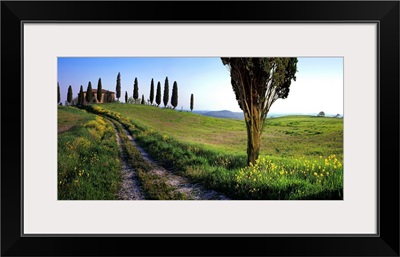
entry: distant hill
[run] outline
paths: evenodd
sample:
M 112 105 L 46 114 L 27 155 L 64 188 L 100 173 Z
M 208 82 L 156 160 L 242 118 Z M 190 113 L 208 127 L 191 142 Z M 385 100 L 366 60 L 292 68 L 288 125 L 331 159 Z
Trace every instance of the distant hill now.
M 244 120 L 243 112 L 233 112 L 228 110 L 214 111 L 202 110 L 198 110 L 200 111 L 193 111 L 193 113 L 199 114 L 205 116 L 220 118 L 226 118 L 233 119 Z M 317 116 L 317 113 L 268 113 L 267 118 L 272 118 L 285 116 L 296 115 L 300 115 Z M 333 117 L 336 115 L 332 114 L 326 114 L 325 117 Z M 342 114 L 338 116 L 342 117 Z
M 226 110 L 223 110 L 219 111 L 210 111 L 202 113 L 201 114 L 205 116 L 215 117 L 220 118 L 241 119 L 242 120 L 244 119 L 243 114 L 243 112 L 234 112 Z

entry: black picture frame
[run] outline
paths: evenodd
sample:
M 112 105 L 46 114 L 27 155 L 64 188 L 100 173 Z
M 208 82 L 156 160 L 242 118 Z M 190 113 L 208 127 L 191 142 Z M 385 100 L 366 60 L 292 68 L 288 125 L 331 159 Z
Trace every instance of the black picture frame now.
M 399 1 L 211 1 L 36 1 L 1 1 L 1 8 L 1 166 L 1 256 L 8 256 L 399 256 L 399 30 Z M 272 236 L 254 235 L 174 235 L 162 236 L 152 235 L 135 237 L 125 236 L 92 236 L 88 235 L 74 236 L 24 236 L 22 232 L 22 200 L 22 138 L 23 126 L 21 102 L 22 88 L 22 23 L 27 22 L 49 22 L 53 21 L 70 22 L 78 21 L 91 22 L 125 21 L 144 22 L 328 22 L 359 23 L 368 22 L 378 24 L 379 35 L 378 42 L 378 118 L 378 168 L 378 232 L 375 236 L 353 235 L 276 235 Z

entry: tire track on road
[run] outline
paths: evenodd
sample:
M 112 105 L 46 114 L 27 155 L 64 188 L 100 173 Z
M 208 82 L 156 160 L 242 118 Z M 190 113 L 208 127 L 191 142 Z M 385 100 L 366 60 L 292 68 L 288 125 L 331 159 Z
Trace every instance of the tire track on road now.
M 205 189 L 202 185 L 190 183 L 188 179 L 182 176 L 175 175 L 170 171 L 164 168 L 157 164 L 143 148 L 137 144 L 137 143 L 130 133 L 123 124 L 120 124 L 128 137 L 130 141 L 138 150 L 143 158 L 152 168 L 149 172 L 165 178 L 170 186 L 177 188 L 178 191 L 186 195 L 187 195 L 188 199 L 195 200 L 231 200 L 226 196 L 213 190 Z
M 118 200 L 145 200 L 144 194 L 142 192 L 135 170 L 129 162 L 129 158 L 126 153 L 123 149 L 122 145 L 122 141 L 114 122 L 110 120 L 111 123 L 116 131 L 117 143 L 120 151 L 122 164 L 122 184 L 121 188 L 118 192 Z

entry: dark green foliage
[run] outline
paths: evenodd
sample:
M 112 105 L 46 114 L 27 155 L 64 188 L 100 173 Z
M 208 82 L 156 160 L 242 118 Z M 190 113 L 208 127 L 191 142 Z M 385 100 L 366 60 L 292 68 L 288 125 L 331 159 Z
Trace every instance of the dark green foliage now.
M 89 81 L 87 89 L 86 98 L 87 102 L 90 103 L 92 102 L 93 98 L 93 94 L 91 82 Z
M 292 80 L 296 80 L 295 74 L 297 71 L 297 58 L 221 58 L 224 65 L 226 65 L 230 68 L 231 74 L 231 83 L 237 99 L 240 108 L 245 112 L 248 104 L 252 103 L 254 105 L 261 106 L 266 105 L 264 112 L 268 112 L 270 107 L 276 100 L 280 98 L 284 99 L 287 98 Z M 249 83 L 254 80 L 253 84 Z
M 144 95 L 142 95 L 142 97 L 141 104 L 144 105 L 145 104 Z
M 126 90 L 125 97 L 125 103 L 129 102 L 128 101 L 128 94 Z
M 151 81 L 150 96 L 150 104 L 153 104 L 154 98 L 154 82 L 153 77 Z
M 57 83 L 57 91 L 58 89 L 57 94 L 57 105 L 59 103 L 61 99 L 59 98 L 61 98 L 60 94 L 60 90 L 59 83 Z
M 248 164 L 253 163 L 258 159 L 260 148 L 260 140 L 263 129 L 265 119 L 269 111 L 272 104 L 279 98 L 283 99 L 287 98 L 292 80 L 296 80 L 295 75 L 297 71 L 297 58 L 221 58 L 223 64 L 229 67 L 230 71 L 232 87 L 236 97 L 239 106 L 243 110 L 248 134 L 248 143 L 247 148 L 248 160 Z
M 325 113 L 322 111 L 320 112 L 319 112 L 317 116 L 320 117 L 325 117 Z
M 169 99 L 169 86 L 168 77 L 166 77 L 164 85 L 164 87 L 163 102 L 165 107 L 167 106 Z
M 138 87 L 138 81 L 136 77 L 134 81 L 133 97 L 135 100 L 135 101 L 139 98 Z
M 190 105 L 190 110 L 193 111 L 194 103 L 194 96 L 195 95 L 191 94 Z
M 178 88 L 177 83 L 178 82 L 174 81 L 172 92 L 171 101 L 171 103 L 174 108 L 175 109 L 178 104 Z
M 72 101 L 72 96 L 73 94 L 71 84 L 68 88 L 67 99 L 67 101 L 70 105 Z
M 158 107 L 161 103 L 161 85 L 159 81 L 157 85 L 156 98 L 156 103 Z
M 118 100 L 119 100 L 119 99 L 121 95 L 121 86 L 120 71 L 117 76 L 116 85 L 116 96 Z
M 84 103 L 84 98 L 83 87 L 82 84 L 80 87 L 80 91 L 78 95 L 78 105 L 83 105 Z
M 101 79 L 100 77 L 98 81 L 97 92 L 97 98 L 98 102 L 101 102 L 102 96 L 102 84 Z

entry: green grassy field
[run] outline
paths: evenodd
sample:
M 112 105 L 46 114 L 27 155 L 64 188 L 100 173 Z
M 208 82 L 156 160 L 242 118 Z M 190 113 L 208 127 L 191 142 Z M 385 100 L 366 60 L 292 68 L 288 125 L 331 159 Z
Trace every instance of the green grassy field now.
M 267 119 L 262 139 L 262 147 L 259 162 L 249 167 L 245 167 L 247 137 L 244 122 L 239 120 L 221 119 L 203 116 L 187 112 L 183 112 L 149 106 L 128 104 L 107 104 L 89 106 L 88 111 L 114 118 L 127 126 L 138 142 L 144 148 L 158 161 L 164 166 L 181 175 L 212 189 L 218 190 L 235 199 L 343 199 L 343 119 L 303 116 L 290 116 Z
M 118 187 L 121 180 L 119 153 L 114 129 L 110 123 L 101 117 L 92 114 L 74 107 L 64 107 L 58 106 L 58 198 L 60 200 L 111 200 L 116 199 Z
M 181 142 L 219 150 L 227 153 L 243 155 L 246 154 L 247 135 L 244 121 L 231 119 L 226 119 L 207 117 L 192 113 L 141 105 L 108 104 L 101 107 L 114 112 L 120 113 L 122 116 L 132 120 L 136 124 L 149 130 L 153 130 L 176 139 Z M 338 118 L 305 116 L 287 116 L 283 117 L 271 118 L 266 119 L 266 125 L 262 137 L 261 156 L 302 157 L 310 157 L 329 156 L 335 154 L 338 158 L 342 158 L 343 150 L 343 120 Z

